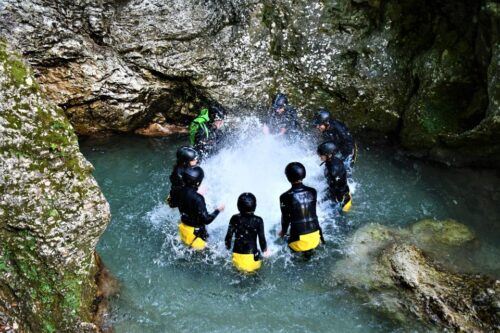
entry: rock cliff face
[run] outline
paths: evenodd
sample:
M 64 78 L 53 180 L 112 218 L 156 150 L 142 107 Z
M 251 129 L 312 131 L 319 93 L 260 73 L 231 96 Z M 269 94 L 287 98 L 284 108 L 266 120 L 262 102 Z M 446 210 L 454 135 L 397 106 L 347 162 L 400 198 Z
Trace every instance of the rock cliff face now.
M 94 277 L 97 270 L 94 255 L 95 246 L 110 218 L 109 207 L 92 175 L 92 167 L 79 152 L 77 139 L 72 127 L 61 109 L 48 102 L 43 95 L 30 70 L 19 57 L 8 51 L 5 43 L 0 41 L 0 258 L 0 329 L 27 332 L 96 332 L 96 327 L 91 322 L 93 318 L 92 307 L 96 292 Z
M 292 100 L 307 116 L 318 106 L 328 107 L 358 133 L 394 137 L 406 147 L 424 156 L 453 163 L 500 163 L 500 88 L 498 83 L 500 50 L 498 26 L 500 12 L 494 1 L 418 0 L 351 0 L 305 1 L 233 0 L 183 1 L 141 0 L 59 1 L 37 0 L 24 1 L 6 0 L 0 4 L 0 32 L 19 48 L 34 67 L 43 88 L 52 100 L 62 106 L 78 133 L 87 134 L 106 130 L 131 131 L 149 122 L 156 113 L 164 113 L 168 121 L 180 121 L 205 101 L 214 100 L 235 111 L 247 110 L 267 104 L 276 90 L 288 92 Z

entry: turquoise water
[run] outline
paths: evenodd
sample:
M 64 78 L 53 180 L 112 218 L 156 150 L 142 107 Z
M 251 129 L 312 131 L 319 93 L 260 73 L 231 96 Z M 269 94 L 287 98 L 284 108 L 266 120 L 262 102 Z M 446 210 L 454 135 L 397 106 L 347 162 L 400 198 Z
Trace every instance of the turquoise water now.
M 211 249 L 203 254 L 192 254 L 179 244 L 176 233 L 178 214 L 163 203 L 169 187 L 168 180 L 176 148 L 187 141 L 185 137 L 151 138 L 121 136 L 102 139 L 88 139 L 81 142 L 82 151 L 95 167 L 94 174 L 111 206 L 112 221 L 98 245 L 98 250 L 107 265 L 122 283 L 122 290 L 112 301 L 111 323 L 117 333 L 154 332 L 389 332 L 426 331 L 414 322 L 405 326 L 385 319 L 344 287 L 331 287 L 330 276 L 333 265 L 342 255 L 344 238 L 359 226 L 373 221 L 393 226 L 404 226 L 422 218 L 453 218 L 470 226 L 477 236 L 481 245 L 475 250 L 453 261 L 458 270 L 478 271 L 498 277 L 500 273 L 500 178 L 498 172 L 490 170 L 450 169 L 409 159 L 388 148 L 361 148 L 354 172 L 354 208 L 347 217 L 337 217 L 325 203 L 320 205 L 319 214 L 329 241 L 309 263 L 292 259 L 282 242 L 275 239 L 279 217 L 278 195 L 288 187 L 282 173 L 287 161 L 297 159 L 308 167 L 307 183 L 320 189 L 324 187 L 318 160 L 306 143 L 291 144 L 271 138 L 254 138 L 235 149 L 228 149 L 205 163 L 207 194 L 207 202 L 211 208 L 220 202 L 226 203 L 226 210 L 209 228 Z M 257 213 L 265 219 L 267 237 L 273 253 L 256 276 L 241 276 L 232 269 L 228 252 L 223 249 L 222 240 L 230 216 L 235 213 L 236 195 L 245 190 L 253 191 L 258 197 Z

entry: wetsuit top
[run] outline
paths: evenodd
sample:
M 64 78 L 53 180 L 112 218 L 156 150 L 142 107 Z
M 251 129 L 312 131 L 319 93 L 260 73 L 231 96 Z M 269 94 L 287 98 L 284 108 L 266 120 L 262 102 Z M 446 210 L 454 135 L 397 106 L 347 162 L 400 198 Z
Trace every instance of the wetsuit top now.
M 298 130 L 300 126 L 298 121 L 297 114 L 295 109 L 289 106 L 285 106 L 285 111 L 280 114 L 273 110 L 272 109 L 266 122 L 266 123 L 270 130 L 270 132 L 276 134 L 280 132 L 281 128 L 287 129 L 287 132 L 294 131 Z
M 323 132 L 322 137 L 324 141 L 333 141 L 339 148 L 342 155 L 343 159 L 345 159 L 354 152 L 355 148 L 355 143 L 353 138 L 346 125 L 340 121 L 331 119 L 329 122 L 329 127 Z
M 346 194 L 349 193 L 349 189 L 347 181 L 347 173 L 344 164 L 341 159 L 336 157 L 332 157 L 331 159 L 325 162 L 325 168 L 324 173 L 328 183 L 329 187 L 329 193 L 332 199 L 338 202 L 341 202 Z
M 182 188 L 184 185 L 184 183 L 182 179 L 182 175 L 186 169 L 186 168 L 187 167 L 176 164 L 169 177 L 171 184 L 170 197 L 171 201 L 171 207 L 177 207 L 178 205 L 178 198 L 179 192 Z
M 213 127 L 209 125 L 207 127 L 208 131 L 208 135 L 202 127 L 199 127 L 195 135 L 195 143 L 194 148 L 198 151 L 205 156 L 215 153 L 217 149 L 220 145 L 224 135 L 222 130 Z
M 172 188 L 176 187 L 180 187 L 179 188 L 184 186 L 184 183 L 182 179 L 182 175 L 186 169 L 188 167 L 176 164 L 173 169 L 172 172 L 169 177 L 171 184 Z
M 205 202 L 204 197 L 198 193 L 196 188 L 188 186 L 185 186 L 180 190 L 179 195 L 179 205 L 178 207 L 181 214 L 181 221 L 185 224 L 192 227 L 199 228 L 204 228 L 204 226 L 209 224 L 216 218 L 219 213 L 219 210 L 215 209 L 212 213 L 208 213 Z
M 304 185 L 302 183 L 292 184 L 292 188 L 287 191 L 280 196 L 280 204 L 282 215 L 281 226 L 282 224 L 282 232 L 286 233 L 290 225 L 290 236 L 288 241 L 289 243 L 300 239 L 299 236 L 319 230 L 322 238 L 321 230 L 316 213 L 317 193 L 315 189 Z
M 261 251 L 265 252 L 267 248 L 266 238 L 265 237 L 264 226 L 262 218 L 251 213 L 242 213 L 240 214 L 236 214 L 231 217 L 227 233 L 225 239 L 225 244 L 227 249 L 231 249 L 231 241 L 234 233 L 235 235 L 235 240 L 233 248 L 233 252 L 241 254 L 254 254 L 258 252 L 257 243 L 257 236 L 258 238 Z

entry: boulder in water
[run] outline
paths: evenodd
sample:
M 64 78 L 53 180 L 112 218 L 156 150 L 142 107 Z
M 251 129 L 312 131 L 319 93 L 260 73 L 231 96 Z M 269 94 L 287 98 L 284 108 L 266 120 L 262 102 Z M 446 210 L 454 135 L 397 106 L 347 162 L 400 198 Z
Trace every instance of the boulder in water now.
M 433 324 L 437 324 L 459 331 L 471 332 L 486 331 L 494 331 L 500 329 L 500 312 L 498 307 L 500 300 L 500 281 L 492 280 L 486 277 L 462 275 L 445 271 L 434 265 L 424 253 L 413 245 L 405 244 L 392 244 L 383 251 L 380 257 L 379 263 L 386 268 L 399 292 L 400 296 L 400 306 L 422 320 Z
M 449 246 L 461 246 L 475 239 L 475 235 L 467 226 L 452 219 L 442 220 L 441 221 L 430 219 L 425 219 L 415 223 L 411 227 L 412 234 L 417 241 L 427 243 L 437 243 Z
M 438 266 L 415 245 L 419 243 L 443 243 L 448 246 L 458 246 L 466 243 L 474 238 L 472 232 L 465 226 L 453 220 L 440 221 L 424 220 L 407 229 L 398 229 L 376 224 L 369 224 L 356 231 L 347 244 L 345 258 L 337 262 L 332 273 L 334 284 L 343 284 L 350 288 L 358 295 L 367 300 L 369 305 L 389 316 L 400 321 L 404 321 L 415 316 L 425 323 L 465 331 L 475 331 L 494 330 L 499 328 L 500 282 L 485 277 L 459 274 L 447 271 Z M 452 232 L 453 227 L 457 228 L 457 232 Z
M 376 256 L 388 243 L 393 241 L 399 236 L 398 231 L 382 225 L 373 223 L 365 226 L 358 230 L 351 238 L 346 247 L 346 258 L 338 261 L 333 272 L 334 281 L 349 285 L 357 289 L 369 290 L 373 290 L 386 287 L 392 285 L 392 281 L 387 273 L 375 260 Z

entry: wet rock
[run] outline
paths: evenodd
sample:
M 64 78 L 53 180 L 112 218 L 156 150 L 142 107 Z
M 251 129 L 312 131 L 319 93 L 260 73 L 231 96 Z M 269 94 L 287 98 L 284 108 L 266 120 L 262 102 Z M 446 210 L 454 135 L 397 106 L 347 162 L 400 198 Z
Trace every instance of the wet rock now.
M 9 51 L 5 43 L 0 40 L 0 194 L 0 287 L 0 312 L 9 317 L 8 324 L 14 331 L 25 332 L 98 332 L 93 320 L 93 303 L 96 293 L 95 275 L 97 270 L 94 254 L 95 247 L 110 218 L 109 206 L 92 175 L 92 168 L 79 151 L 77 139 L 72 127 L 61 109 L 48 102 L 34 78 L 31 70 L 22 61 L 19 56 Z
M 452 163 L 500 164 L 500 145 L 498 67 L 498 7 L 494 1 L 419 0 L 389 1 L 293 1 L 289 0 L 173 1 L 146 0 L 120 1 L 105 0 L 93 3 L 88 1 L 58 2 L 43 0 L 18 1 L 8 0 L 0 4 L 0 32 L 21 50 L 36 70 L 40 83 L 51 99 L 63 107 L 78 133 L 87 134 L 108 130 L 129 132 L 148 124 L 152 115 L 162 111 L 171 123 L 193 114 L 203 104 L 215 100 L 234 111 L 255 110 L 269 104 L 272 95 L 278 90 L 289 92 L 291 102 L 300 107 L 300 115 L 307 117 L 319 106 L 326 106 L 360 135 L 390 136 L 399 138 L 403 145 L 422 156 Z
M 386 268 L 401 294 L 401 306 L 422 320 L 434 324 L 438 324 L 459 331 L 469 332 L 484 331 L 494 331 L 500 329 L 500 318 L 496 305 L 500 298 L 500 281 L 491 280 L 485 277 L 460 275 L 444 271 L 437 267 L 416 247 L 408 244 L 393 244 L 383 251 L 381 262 L 389 264 Z
M 451 219 L 439 221 L 431 219 L 424 219 L 412 225 L 411 230 L 413 237 L 420 243 L 437 243 L 449 246 L 461 246 L 475 239 L 475 236 L 471 230 L 465 225 Z
M 398 237 L 398 233 L 389 228 L 379 224 L 370 224 L 363 227 L 355 233 L 346 245 L 346 258 L 338 261 L 333 272 L 333 281 L 338 282 L 361 289 L 369 289 L 374 290 L 378 288 L 383 288 L 392 285 L 392 281 L 386 270 L 382 267 L 373 259 L 388 243 L 393 241 Z
M 96 275 L 97 295 L 95 302 L 97 305 L 94 318 L 94 322 L 99 328 L 101 333 L 113 333 L 113 329 L 109 320 L 110 314 L 110 297 L 117 295 L 120 289 L 120 284 L 118 280 L 107 268 L 98 254 L 96 252 L 96 263 L 98 267 L 98 272 Z
M 500 158 L 500 85 L 498 85 L 500 48 L 498 41 L 500 37 L 500 13 L 498 5 L 495 1 L 479 1 L 469 7 L 466 3 L 454 2 L 455 10 L 448 12 L 450 19 L 439 19 L 433 26 L 435 39 L 426 41 L 433 45 L 415 57 L 412 66 L 412 75 L 416 78 L 417 92 L 411 98 L 407 109 L 404 113 L 401 135 L 401 142 L 407 148 L 419 151 L 421 156 L 458 165 L 474 162 L 481 165 L 493 164 L 497 165 Z M 444 3 L 442 10 L 448 11 L 451 4 Z M 477 22 L 480 22 L 476 29 L 468 29 Z M 425 33 L 415 40 L 426 40 Z M 471 23 L 466 25 L 459 23 L 463 19 Z
M 433 244 L 455 247 L 463 245 L 473 239 L 473 234 L 464 226 L 453 220 L 438 221 L 423 220 L 406 229 L 396 229 L 377 224 L 369 224 L 357 230 L 347 243 L 345 258 L 337 262 L 332 272 L 332 280 L 334 284 L 341 284 L 350 288 L 360 297 L 366 300 L 371 307 L 401 322 L 417 317 L 425 324 L 442 326 L 460 331 L 493 331 L 499 328 L 500 319 L 497 307 L 499 298 L 500 282 L 483 277 L 453 273 L 436 264 L 433 260 L 414 245 L 421 243 L 426 245 Z M 440 230 L 444 229 L 444 233 L 455 226 L 459 231 L 452 231 L 446 235 L 441 235 Z
M 135 130 L 135 133 L 140 135 L 154 137 L 158 137 L 181 133 L 186 133 L 188 132 L 186 127 L 177 125 L 169 124 L 152 123 L 146 127 Z

